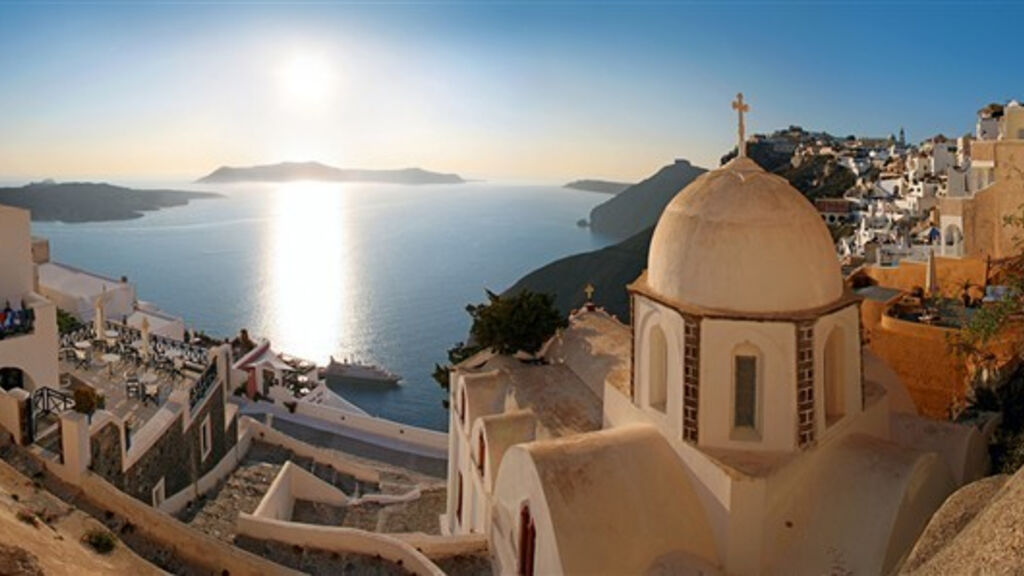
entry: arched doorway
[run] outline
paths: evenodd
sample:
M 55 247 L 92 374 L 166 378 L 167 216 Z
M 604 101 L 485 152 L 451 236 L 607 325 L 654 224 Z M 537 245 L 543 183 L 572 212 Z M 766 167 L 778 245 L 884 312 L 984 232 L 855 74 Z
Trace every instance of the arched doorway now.
M 649 337 L 648 378 L 648 406 L 665 413 L 667 404 L 668 349 L 665 335 L 660 326 L 656 326 L 651 329 Z
M 523 505 L 520 516 L 519 548 L 518 576 L 533 576 L 535 567 L 536 527 L 528 505 Z
M 955 224 L 948 224 L 943 231 L 943 255 L 958 256 L 962 255 L 963 233 L 959 226 Z
M 26 389 L 27 378 L 25 374 L 21 369 L 12 367 L 4 367 L 0 369 L 0 386 L 5 392 L 16 388 Z

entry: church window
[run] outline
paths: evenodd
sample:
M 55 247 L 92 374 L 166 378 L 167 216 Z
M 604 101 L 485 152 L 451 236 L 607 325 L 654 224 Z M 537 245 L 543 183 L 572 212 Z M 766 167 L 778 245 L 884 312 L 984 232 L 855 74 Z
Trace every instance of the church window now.
M 659 326 L 654 326 L 650 332 L 649 345 L 649 369 L 648 388 L 649 392 L 648 403 L 650 407 L 665 413 L 667 402 L 668 350 L 665 334 Z
M 844 413 L 844 377 L 843 330 L 837 327 L 831 331 L 826 341 L 824 355 L 824 381 L 826 425 L 830 426 L 841 418 Z
M 486 454 L 486 445 L 484 437 L 482 431 L 478 438 L 478 444 L 477 465 L 478 471 L 482 478 L 484 474 L 484 465 Z
M 466 410 L 466 400 L 465 391 L 464 387 L 460 389 L 459 412 L 460 422 L 465 424 Z
M 736 355 L 735 359 L 734 374 L 735 383 L 734 398 L 734 427 L 757 429 L 757 369 L 758 357 L 750 355 Z
M 457 490 L 456 517 L 461 528 L 463 513 L 462 515 L 463 505 L 463 478 L 460 470 L 457 474 Z

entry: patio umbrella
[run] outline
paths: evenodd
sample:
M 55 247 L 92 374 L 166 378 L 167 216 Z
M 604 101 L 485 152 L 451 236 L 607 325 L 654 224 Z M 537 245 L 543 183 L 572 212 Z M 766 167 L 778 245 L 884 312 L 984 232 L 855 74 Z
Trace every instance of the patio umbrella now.
M 937 277 L 935 259 L 935 254 L 934 250 L 929 250 L 929 254 L 927 262 L 925 285 L 925 293 L 931 297 L 939 292 L 939 287 Z
M 105 325 L 104 310 L 102 296 L 97 297 L 95 305 L 94 324 L 95 338 L 103 338 L 105 330 Z
M 148 361 L 150 357 L 150 352 L 149 335 L 150 326 L 148 321 L 148 317 L 144 316 L 141 323 L 141 343 L 140 352 L 143 360 Z

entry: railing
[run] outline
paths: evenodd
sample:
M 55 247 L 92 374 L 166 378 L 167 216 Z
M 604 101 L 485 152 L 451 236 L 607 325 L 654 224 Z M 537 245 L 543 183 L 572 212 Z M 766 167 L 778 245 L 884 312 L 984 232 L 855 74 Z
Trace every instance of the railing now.
M 206 348 L 154 334 L 149 334 L 150 352 L 158 358 L 172 351 L 191 364 L 206 365 L 209 353 Z M 107 320 L 104 329 L 117 332 L 117 340 L 125 346 L 129 346 L 143 337 L 139 329 L 117 322 Z M 105 339 L 105 335 L 97 335 L 91 323 L 71 333 L 61 336 L 61 347 L 68 348 L 78 341 L 91 341 L 99 339 Z
M 19 310 L 13 310 L 9 306 L 0 312 L 0 340 L 11 337 L 32 333 L 34 328 L 35 310 L 31 308 L 23 308 Z
M 214 360 L 207 368 L 189 391 L 189 397 L 190 409 L 193 411 L 200 401 L 204 399 L 210 389 L 216 381 L 217 377 L 217 364 Z

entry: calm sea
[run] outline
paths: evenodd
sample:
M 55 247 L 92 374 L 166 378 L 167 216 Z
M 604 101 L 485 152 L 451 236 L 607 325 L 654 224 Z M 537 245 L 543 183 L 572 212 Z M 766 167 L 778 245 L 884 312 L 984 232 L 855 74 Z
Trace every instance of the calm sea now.
M 226 198 L 191 202 L 189 206 L 158 211 L 132 221 L 83 224 L 33 223 L 33 233 L 50 238 L 52 259 L 115 277 L 126 275 L 137 285 L 139 297 L 185 318 L 189 326 L 217 336 L 233 335 L 242 327 L 270 339 L 277 350 L 325 363 L 331 355 L 376 363 L 404 377 L 403 385 L 390 390 L 344 390 L 343 394 L 372 414 L 442 430 L 448 420 L 441 402 L 444 393 L 429 376 L 435 362 L 444 361 L 447 348 L 465 337 L 470 323 L 464 305 L 484 300 L 484 289 L 503 290 L 523 274 L 561 256 L 605 246 L 609 242 L 574 224 L 608 196 L 553 187 L 483 184 L 409 187 L 371 184 L 298 184 L 270 186 L 252 185 L 185 187 L 221 192 Z

